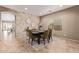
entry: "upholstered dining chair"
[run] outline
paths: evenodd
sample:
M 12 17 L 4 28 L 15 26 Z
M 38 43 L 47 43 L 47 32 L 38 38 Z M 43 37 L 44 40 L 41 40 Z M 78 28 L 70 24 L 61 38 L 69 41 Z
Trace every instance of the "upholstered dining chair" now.
M 41 36 L 42 40 L 43 38 L 44 44 L 45 46 L 45 43 L 46 39 L 49 43 L 49 31 L 47 29 Z
M 33 41 L 37 38 L 36 36 L 32 34 L 32 30 L 27 30 L 29 38 L 29 44 L 31 40 L 31 45 L 33 45 Z
M 29 28 L 27 28 L 26 30 L 25 28 L 26 34 L 29 38 L 28 42 L 30 43 L 29 31 Z
M 52 37 L 52 29 L 48 28 L 49 33 L 48 37 L 50 42 L 50 39 L 54 39 Z
M 52 23 L 48 25 L 49 35 L 49 40 L 52 39 L 53 39 L 52 36 L 52 31 L 54 28 L 54 24 Z

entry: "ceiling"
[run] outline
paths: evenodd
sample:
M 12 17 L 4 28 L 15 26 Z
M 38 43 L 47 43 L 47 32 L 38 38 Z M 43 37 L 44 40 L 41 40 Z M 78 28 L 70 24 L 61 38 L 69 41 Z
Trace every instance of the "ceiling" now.
M 2 5 L 5 7 L 13 9 L 19 11 L 27 13 L 25 12 L 27 12 L 33 15 L 37 16 L 41 16 L 45 15 L 58 11 L 68 8 L 72 7 L 73 6 L 75 5 Z M 25 9 L 26 9 L 26 10 L 25 11 Z

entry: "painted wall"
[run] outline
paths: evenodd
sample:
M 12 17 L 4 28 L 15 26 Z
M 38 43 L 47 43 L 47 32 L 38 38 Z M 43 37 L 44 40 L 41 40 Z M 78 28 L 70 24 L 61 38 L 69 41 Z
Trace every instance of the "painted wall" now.
M 33 29 L 38 28 L 39 20 L 40 18 L 39 17 L 28 14 L 29 13 L 20 12 L 7 8 L 1 7 L 0 5 L 0 12 L 9 12 L 15 15 L 16 17 L 15 25 L 16 29 L 15 28 L 16 36 L 17 37 L 26 37 L 26 32 L 24 31 L 27 26 L 27 25 L 31 28 L 29 29 Z M 30 18 L 31 23 L 29 24 L 28 25 L 26 21 L 28 18 Z M 1 26 L 0 28 L 0 33 L 1 31 Z M 1 37 L 1 32 L 0 35 Z M 1 25 L 1 24 L 0 23 L 0 25 Z
M 30 29 L 34 29 L 38 28 L 39 21 L 39 17 L 28 14 L 20 12 L 18 13 L 16 13 L 16 36 L 19 37 L 17 36 L 22 37 L 26 37 L 26 32 L 24 31 L 25 29 L 25 27 L 26 29 L 29 25 Z M 30 20 L 30 24 L 27 23 L 28 17 Z M 33 25 L 33 26 L 32 27 L 32 25 Z
M 44 27 L 46 30 L 48 26 L 51 22 L 53 22 L 54 19 L 58 18 L 62 20 L 62 31 L 54 31 L 53 33 L 56 35 L 61 36 L 65 36 L 71 38 L 79 39 L 79 6 L 75 6 L 70 8 L 57 12 L 53 13 L 52 14 L 41 17 L 41 23 Z

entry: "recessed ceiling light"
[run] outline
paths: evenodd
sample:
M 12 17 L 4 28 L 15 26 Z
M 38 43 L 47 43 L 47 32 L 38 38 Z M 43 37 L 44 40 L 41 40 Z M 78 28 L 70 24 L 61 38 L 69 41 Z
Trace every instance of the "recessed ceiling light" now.
M 27 10 L 27 8 L 24 9 Z
M 63 5 L 59 5 L 59 7 L 63 7 Z
M 41 11 L 40 14 L 42 14 Z

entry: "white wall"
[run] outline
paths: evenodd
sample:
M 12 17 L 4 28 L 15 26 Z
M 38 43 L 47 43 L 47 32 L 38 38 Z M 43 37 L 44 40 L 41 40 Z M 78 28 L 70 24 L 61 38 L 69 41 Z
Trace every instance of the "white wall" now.
M 30 29 L 34 29 L 38 27 L 39 21 L 39 17 L 31 15 L 31 16 L 28 14 L 19 12 L 20 13 L 16 13 L 16 36 L 19 37 L 26 37 L 26 32 L 24 32 L 24 31 L 28 24 L 26 23 L 28 22 L 26 22 L 29 17 L 30 16 L 30 18 L 31 24 L 29 24 Z M 32 24 L 36 25 L 33 27 L 31 25 Z
M 54 21 L 53 20 L 53 19 L 60 18 L 62 19 L 62 31 L 54 31 L 55 35 L 64 36 L 65 35 L 67 37 L 78 39 L 79 39 L 79 6 L 77 6 L 67 9 L 65 9 L 65 10 L 54 13 L 52 13 L 52 14 L 41 17 L 41 21 L 43 25 L 43 27 L 44 25 L 46 29 L 48 25 L 49 24 Z
M 36 16 L 31 15 L 27 13 L 19 12 L 13 10 L 8 8 L 8 9 L 0 6 L 0 12 L 7 12 L 12 13 L 16 15 L 15 27 L 16 27 L 15 31 L 16 33 L 16 37 L 26 37 L 26 32 L 24 32 L 24 30 L 27 26 L 26 20 L 27 20 L 29 16 L 33 25 L 34 23 L 34 26 L 32 28 L 30 23 L 29 25 L 31 29 L 36 28 L 38 27 L 39 21 L 40 18 Z M 0 40 L 1 38 L 1 32 L 0 34 Z M 0 28 L 0 33 L 1 31 L 1 27 Z M 1 26 L 1 23 L 0 25 Z

